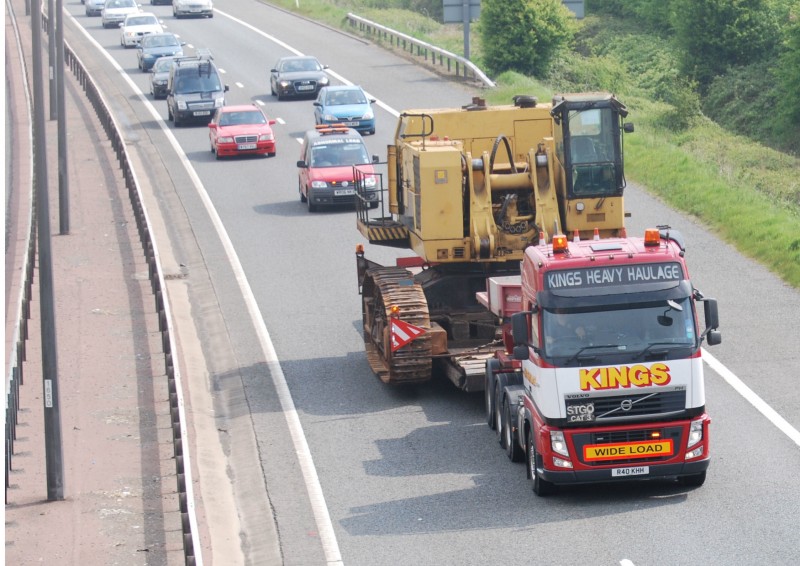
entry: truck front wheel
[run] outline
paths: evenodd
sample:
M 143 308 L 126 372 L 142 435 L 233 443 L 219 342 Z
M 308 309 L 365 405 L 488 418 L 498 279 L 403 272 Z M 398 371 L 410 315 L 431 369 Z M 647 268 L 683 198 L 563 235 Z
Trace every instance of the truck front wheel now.
M 556 485 L 539 477 L 537 473 L 537 464 L 539 457 L 535 447 L 535 439 L 533 433 L 529 431 L 528 436 L 526 456 L 527 462 L 527 468 L 528 477 L 531 483 L 532 489 L 536 495 L 541 497 L 549 495 L 555 492 Z

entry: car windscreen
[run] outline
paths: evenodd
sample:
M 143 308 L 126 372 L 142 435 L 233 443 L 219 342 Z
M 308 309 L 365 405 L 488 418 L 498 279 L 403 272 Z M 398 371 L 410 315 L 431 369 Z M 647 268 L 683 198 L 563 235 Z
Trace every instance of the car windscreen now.
M 223 113 L 220 118 L 220 125 L 224 126 L 233 125 L 258 124 L 265 124 L 266 120 L 264 114 L 256 110 L 251 111 L 231 111 Z
M 218 91 L 222 90 L 218 76 L 216 74 L 206 75 L 189 74 L 189 76 L 180 76 L 176 82 L 175 92 L 181 94 L 187 94 L 192 93 Z
M 343 141 L 339 143 L 332 142 L 324 144 L 317 144 L 312 149 L 312 167 L 318 167 L 345 166 L 366 164 L 370 163 L 370 158 L 367 150 L 363 142 L 357 141 Z
M 130 17 L 126 19 L 126 26 L 133 26 L 154 25 L 158 24 L 157 18 L 150 16 L 137 16 L 135 17 Z

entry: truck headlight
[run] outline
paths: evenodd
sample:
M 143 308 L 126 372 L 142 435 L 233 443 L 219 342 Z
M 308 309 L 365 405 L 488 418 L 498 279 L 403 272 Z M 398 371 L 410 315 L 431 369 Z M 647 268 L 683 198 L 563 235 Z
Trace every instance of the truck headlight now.
M 178 109 L 181 110 L 185 110 L 187 109 L 187 105 L 185 100 L 178 100 L 177 103 Z
M 220 97 L 214 100 L 214 108 L 220 108 L 224 106 L 224 98 Z
M 690 427 L 689 434 L 687 442 L 687 450 L 703 440 L 703 421 L 699 420 L 691 421 Z
M 314 180 L 316 181 L 312 181 L 311 186 L 313 188 L 321 189 L 322 188 L 326 188 L 327 186 L 327 182 L 318 180 Z
M 375 188 L 377 185 L 377 180 L 374 176 L 364 177 L 364 186 L 368 188 Z
M 552 451 L 565 457 L 568 458 L 570 457 L 569 452 L 564 436 L 563 432 L 559 431 L 550 431 L 551 445 Z

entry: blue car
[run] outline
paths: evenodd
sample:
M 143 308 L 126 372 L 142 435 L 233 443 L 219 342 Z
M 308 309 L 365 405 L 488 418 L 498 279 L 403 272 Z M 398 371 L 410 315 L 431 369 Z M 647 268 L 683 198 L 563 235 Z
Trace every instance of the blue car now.
M 371 105 L 375 103 L 375 99 L 368 97 L 361 87 L 354 85 L 349 86 L 343 85 L 329 86 L 322 88 L 314 104 L 315 120 L 317 125 L 337 124 L 342 123 L 346 126 L 354 129 L 363 134 L 375 134 L 375 116 Z
M 170 56 L 181 57 L 183 54 L 182 46 L 186 43 L 179 40 L 175 34 L 171 33 L 156 33 L 144 36 L 139 43 L 137 50 L 138 65 L 139 69 L 145 72 L 149 71 L 157 59 L 161 57 Z

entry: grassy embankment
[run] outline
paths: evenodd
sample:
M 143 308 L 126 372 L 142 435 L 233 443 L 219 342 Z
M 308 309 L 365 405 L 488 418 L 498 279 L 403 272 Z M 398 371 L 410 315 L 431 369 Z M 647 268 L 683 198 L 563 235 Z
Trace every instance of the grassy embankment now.
M 677 133 L 660 125 L 664 115 L 677 110 L 664 104 L 652 101 L 623 84 L 619 93 L 628 106 L 637 127 L 637 134 L 626 137 L 626 177 L 642 185 L 675 208 L 692 215 L 746 255 L 763 264 L 789 284 L 800 290 L 800 160 L 727 132 L 702 117 L 693 120 L 688 128 Z M 442 25 L 421 15 L 400 10 L 382 10 L 359 7 L 357 1 L 307 0 L 275 0 L 270 3 L 337 27 L 343 27 L 345 13 L 351 12 L 455 53 L 463 53 L 463 33 L 459 25 Z M 516 94 L 534 94 L 546 101 L 552 93 L 552 88 L 535 80 L 512 73 L 507 73 L 495 79 L 499 86 L 491 92 L 479 92 L 492 104 L 505 104 Z M 479 40 L 475 26 L 470 40 L 472 60 L 478 63 L 480 58 Z

